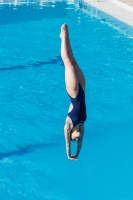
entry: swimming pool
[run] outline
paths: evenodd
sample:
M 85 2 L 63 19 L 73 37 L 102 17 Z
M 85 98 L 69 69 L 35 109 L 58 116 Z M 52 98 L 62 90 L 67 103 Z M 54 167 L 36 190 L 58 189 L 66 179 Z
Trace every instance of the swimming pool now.
M 1 5 L 0 16 L 0 58 L 1 62 L 0 71 L 0 106 L 1 110 L 0 119 L 0 133 L 1 137 L 0 144 L 0 199 L 5 200 L 15 200 L 22 199 L 31 200 L 35 199 L 72 200 L 129 200 L 133 198 L 132 184 L 133 174 L 132 170 L 133 164 L 133 158 L 132 154 L 133 148 L 133 126 L 132 124 L 133 118 L 133 41 L 132 28 L 105 14 L 99 11 L 96 15 L 91 12 L 91 8 L 87 5 L 81 6 L 81 2 L 74 2 L 57 1 L 53 2 L 40 2 L 18 5 Z M 60 26 L 65 22 L 69 25 L 70 37 L 75 56 L 85 75 L 87 83 L 86 92 L 86 99 L 88 119 L 85 124 L 86 129 L 83 146 L 78 161 L 72 162 L 67 159 L 65 149 L 63 127 L 69 103 L 69 99 L 65 91 L 64 78 L 64 68 L 60 56 Z

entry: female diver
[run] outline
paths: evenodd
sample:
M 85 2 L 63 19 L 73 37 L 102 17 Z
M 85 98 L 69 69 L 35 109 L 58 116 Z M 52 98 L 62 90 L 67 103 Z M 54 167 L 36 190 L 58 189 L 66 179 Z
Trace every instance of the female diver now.
M 70 43 L 69 38 L 68 28 L 66 24 L 61 25 L 61 30 L 60 37 L 62 41 L 61 42 L 61 55 L 65 68 L 65 77 L 66 89 L 71 101 L 68 112 L 64 129 L 66 145 L 66 151 L 68 158 L 72 160 L 76 160 L 79 154 L 82 144 L 84 133 L 84 121 L 85 123 L 87 117 L 86 115 L 85 94 L 85 78 L 74 57 L 73 54 Z M 71 156 L 71 141 L 76 141 L 77 143 L 77 149 L 75 154 Z

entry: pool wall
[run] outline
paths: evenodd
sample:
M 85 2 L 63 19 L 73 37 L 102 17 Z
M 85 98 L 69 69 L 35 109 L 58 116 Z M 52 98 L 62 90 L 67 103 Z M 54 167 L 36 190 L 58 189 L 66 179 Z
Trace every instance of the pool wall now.
M 82 2 L 86 2 L 88 3 L 97 10 L 98 9 L 106 13 L 107 13 L 112 16 L 121 21 L 126 23 L 131 26 L 133 26 L 133 7 L 127 5 L 119 1 L 114 0 L 108 1 L 103 1 L 99 0 L 101 1 L 91 0 L 85 0 Z

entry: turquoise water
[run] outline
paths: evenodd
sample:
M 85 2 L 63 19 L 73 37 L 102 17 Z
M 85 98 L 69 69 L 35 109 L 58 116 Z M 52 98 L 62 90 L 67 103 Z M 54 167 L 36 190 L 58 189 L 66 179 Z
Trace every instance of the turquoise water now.
M 44 2 L 41 6 L 40 3 L 26 5 L 26 4 L 17 6 L 1 5 L 0 16 L 0 59 L 1 63 L 0 68 L 0 137 L 0 200 L 25 200 L 41 199 L 64 200 L 133 200 L 133 154 L 133 74 L 133 39 L 132 28 L 99 11 L 95 12 L 92 8 L 87 5 L 77 2 L 73 3 L 57 2 Z M 60 26 L 65 22 L 69 25 L 70 37 L 75 57 L 83 71 L 85 75 L 87 84 L 86 91 L 86 96 L 87 112 L 88 118 L 85 124 L 85 134 L 83 146 L 78 160 L 74 162 L 67 159 L 65 149 L 63 128 L 69 104 L 69 99 L 65 91 L 64 78 L 64 68 L 60 56 Z M 73 143 L 73 152 L 75 147 Z

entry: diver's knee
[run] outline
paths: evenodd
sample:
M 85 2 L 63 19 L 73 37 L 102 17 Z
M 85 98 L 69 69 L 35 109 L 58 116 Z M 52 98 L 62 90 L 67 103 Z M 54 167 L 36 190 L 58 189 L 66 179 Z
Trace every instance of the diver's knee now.
M 68 59 L 64 60 L 64 62 L 65 66 L 70 67 L 74 67 L 74 66 L 76 62 L 75 60 Z

